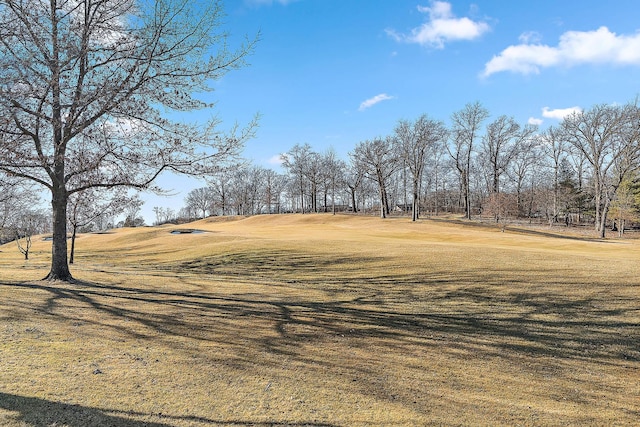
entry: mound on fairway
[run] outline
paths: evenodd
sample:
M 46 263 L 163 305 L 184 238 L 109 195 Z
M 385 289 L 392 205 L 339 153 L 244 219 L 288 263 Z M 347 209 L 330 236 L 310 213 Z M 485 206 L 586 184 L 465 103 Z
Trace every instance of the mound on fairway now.
M 79 284 L 39 282 L 47 271 L 51 243 L 35 238 L 29 262 L 10 244 L 0 247 L 0 426 L 193 426 L 564 425 L 635 425 L 640 417 L 640 291 L 638 283 L 640 244 L 635 240 L 595 241 L 575 236 L 555 236 L 551 233 L 507 231 L 455 222 L 323 215 L 268 215 L 230 220 L 208 219 L 185 225 L 116 230 L 112 233 L 79 235 L 72 272 Z

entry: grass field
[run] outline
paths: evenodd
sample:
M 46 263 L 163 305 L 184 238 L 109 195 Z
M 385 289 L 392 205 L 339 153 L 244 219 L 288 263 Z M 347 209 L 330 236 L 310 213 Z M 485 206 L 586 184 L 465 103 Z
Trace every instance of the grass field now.
M 636 425 L 640 424 L 640 241 L 632 239 L 598 241 L 579 236 L 555 235 L 553 230 L 519 232 L 448 221 L 389 219 L 323 215 L 275 215 L 233 220 L 205 220 L 186 225 L 116 230 L 108 234 L 80 235 L 73 272 L 78 284 L 39 282 L 48 272 L 50 243 L 38 239 L 27 262 L 12 244 L 0 247 L 0 426 L 386 426 L 441 425 L 497 426 Z M 172 234 L 173 230 L 190 228 L 205 232 Z

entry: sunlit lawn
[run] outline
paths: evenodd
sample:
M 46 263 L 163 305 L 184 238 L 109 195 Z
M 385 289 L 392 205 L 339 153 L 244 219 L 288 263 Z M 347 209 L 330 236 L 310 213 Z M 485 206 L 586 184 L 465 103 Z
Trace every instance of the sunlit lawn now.
M 282 215 L 233 220 L 206 220 L 182 226 L 130 229 L 78 237 L 74 274 L 79 284 L 39 282 L 48 270 L 50 243 L 39 239 L 26 263 L 13 244 L 0 246 L 0 426 L 229 426 L 562 425 L 637 425 L 640 421 L 640 240 L 630 239 L 598 241 L 576 236 L 554 236 L 556 229 L 525 233 L 465 225 L 455 221 L 388 219 L 324 215 Z M 169 234 L 175 228 L 196 228 L 205 233 Z

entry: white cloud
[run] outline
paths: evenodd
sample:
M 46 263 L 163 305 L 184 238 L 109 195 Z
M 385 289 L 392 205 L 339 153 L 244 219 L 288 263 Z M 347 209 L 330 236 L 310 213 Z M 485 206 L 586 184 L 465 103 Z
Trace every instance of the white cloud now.
M 544 107 L 542 110 L 542 116 L 546 118 L 550 118 L 558 120 L 561 120 L 570 115 L 576 113 L 582 112 L 582 108 L 576 106 L 572 107 L 561 109 L 549 109 L 549 107 Z
M 498 72 L 507 71 L 525 74 L 538 74 L 541 68 L 560 66 L 569 67 L 582 64 L 595 64 L 640 65 L 640 33 L 629 35 L 617 35 L 604 26 L 594 31 L 583 32 L 579 31 L 569 31 L 561 35 L 557 47 L 540 44 L 532 44 L 528 42 L 526 37 L 521 36 L 522 44 L 509 46 L 485 64 L 485 68 L 482 74 L 485 77 Z
M 130 137 L 136 133 L 145 132 L 147 130 L 144 125 L 143 122 L 132 118 L 116 118 L 104 122 L 103 126 L 110 135 L 121 137 Z
M 288 156 L 285 154 L 278 154 L 274 155 L 268 159 L 267 158 L 267 163 L 271 165 L 278 166 L 282 166 L 283 162 L 283 157 Z
M 519 39 L 523 44 L 538 43 L 541 41 L 541 35 L 537 32 L 533 31 L 529 31 L 529 32 L 522 33 L 519 37 Z
M 543 123 L 543 120 L 539 118 L 531 117 L 528 120 L 528 124 L 533 125 L 539 126 L 540 125 Z
M 431 1 L 430 7 L 418 6 L 418 11 L 429 15 L 429 19 L 419 27 L 412 29 L 410 34 L 400 34 L 390 28 L 386 30 L 387 34 L 400 42 L 415 43 L 441 49 L 444 47 L 445 42 L 460 40 L 473 40 L 490 30 L 490 26 L 486 22 L 476 21 L 466 17 L 458 18 L 452 13 L 452 8 L 450 2 L 440 1 Z
M 372 107 L 374 105 L 386 100 L 390 100 L 395 98 L 392 96 L 387 95 L 386 93 L 382 93 L 366 100 L 361 103 L 358 110 L 363 111 L 368 108 Z

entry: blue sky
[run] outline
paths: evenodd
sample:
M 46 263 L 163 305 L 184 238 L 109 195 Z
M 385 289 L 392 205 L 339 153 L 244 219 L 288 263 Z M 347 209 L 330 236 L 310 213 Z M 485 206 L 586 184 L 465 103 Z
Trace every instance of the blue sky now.
M 600 103 L 625 103 L 640 95 L 640 22 L 637 18 L 637 0 L 596 1 L 586 0 L 579 2 L 552 0 L 525 1 L 487 0 L 468 1 L 364 0 L 227 0 L 225 28 L 231 35 L 231 43 L 237 43 L 260 32 L 260 40 L 253 55 L 248 58 L 249 66 L 230 73 L 214 84 L 215 90 L 206 97 L 217 102 L 215 113 L 229 126 L 235 122 L 246 123 L 257 113 L 262 115 L 256 137 L 246 144 L 245 156 L 256 164 L 278 169 L 277 157 L 297 143 L 308 143 L 319 152 L 331 147 L 343 158 L 360 141 L 390 134 L 399 119 L 414 119 L 423 114 L 448 122 L 449 116 L 469 102 L 480 101 L 494 118 L 505 113 L 522 123 L 533 122 L 544 127 L 558 122 L 566 112 Z M 163 176 L 159 183 L 176 191 L 175 197 L 160 199 L 145 195 L 144 213 L 148 223 L 154 221 L 150 213 L 154 206 L 180 208 L 188 190 L 205 184 Z

